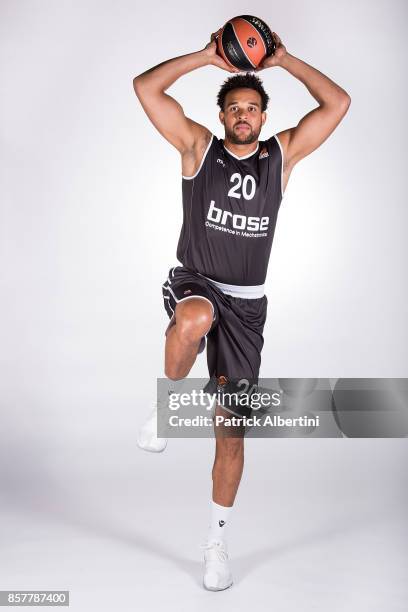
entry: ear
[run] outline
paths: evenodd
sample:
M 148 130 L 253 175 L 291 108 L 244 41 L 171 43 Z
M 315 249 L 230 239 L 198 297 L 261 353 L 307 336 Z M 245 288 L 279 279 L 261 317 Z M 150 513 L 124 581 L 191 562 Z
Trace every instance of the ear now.
M 267 114 L 264 110 L 264 112 L 262 112 L 262 127 L 265 123 L 267 118 Z
M 219 118 L 221 123 L 224 124 L 224 113 L 223 111 L 219 111 Z

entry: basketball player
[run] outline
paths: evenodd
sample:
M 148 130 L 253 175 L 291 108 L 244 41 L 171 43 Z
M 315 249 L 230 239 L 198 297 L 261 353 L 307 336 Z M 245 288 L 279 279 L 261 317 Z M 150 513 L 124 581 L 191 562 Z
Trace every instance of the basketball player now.
M 267 57 L 256 71 L 279 65 L 304 84 L 319 105 L 304 116 L 296 126 L 284 130 L 262 141 L 257 140 L 266 121 L 268 97 L 259 78 L 254 73 L 236 74 L 225 81 L 218 94 L 219 119 L 225 130 L 224 139 L 219 139 L 205 127 L 185 115 L 181 105 L 165 92 L 182 75 L 204 66 L 213 65 L 230 72 L 240 72 L 225 63 L 216 51 L 216 40 L 219 30 L 202 50 L 168 60 L 134 78 L 135 92 L 147 116 L 162 136 L 180 152 L 182 167 L 183 223 L 177 249 L 177 258 L 182 265 L 171 268 L 163 287 L 164 304 L 170 319 L 165 345 L 165 375 L 174 382 L 186 377 L 207 340 L 207 359 L 210 377 L 208 389 L 235 390 L 237 381 L 244 379 L 256 383 L 258 379 L 267 307 L 264 285 L 278 211 L 285 189 L 294 166 L 323 143 L 339 124 L 349 108 L 351 98 L 345 91 L 322 73 L 288 52 L 277 34 L 273 34 L 276 46 L 274 55 Z M 210 527 L 204 554 L 205 563 L 204 586 L 210 590 L 223 590 L 233 584 L 224 536 L 243 470 L 244 452 L 244 428 L 237 425 L 233 437 L 216 433 L 216 453 L 212 472 L 213 484 Z M 156 416 L 154 412 L 139 433 L 138 445 L 147 450 L 162 451 L 167 443 L 166 439 L 157 437 Z M 237 405 L 218 405 L 216 414 L 248 416 L 250 410 Z

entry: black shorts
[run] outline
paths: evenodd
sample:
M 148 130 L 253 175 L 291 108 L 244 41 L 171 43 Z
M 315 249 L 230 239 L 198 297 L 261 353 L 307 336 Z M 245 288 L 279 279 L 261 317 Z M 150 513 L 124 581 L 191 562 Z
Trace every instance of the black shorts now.
M 222 392 L 228 398 L 223 402 L 219 402 L 227 411 L 240 416 L 250 416 L 251 410 L 245 397 L 239 402 L 230 399 L 229 394 L 245 393 L 244 395 L 254 391 L 258 381 L 262 350 L 264 342 L 263 331 L 267 313 L 267 297 L 247 298 L 236 297 L 226 294 L 212 282 L 201 275 L 183 266 L 178 266 L 170 269 L 168 277 L 162 286 L 165 309 L 169 317 L 173 317 L 177 303 L 193 297 L 200 297 L 209 301 L 213 308 L 213 323 L 207 335 L 207 362 L 210 379 L 205 388 L 206 392 L 213 393 Z

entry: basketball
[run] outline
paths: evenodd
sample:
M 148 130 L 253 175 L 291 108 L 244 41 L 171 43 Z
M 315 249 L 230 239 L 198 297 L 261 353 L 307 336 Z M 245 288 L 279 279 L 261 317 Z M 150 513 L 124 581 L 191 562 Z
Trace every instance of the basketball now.
M 243 71 L 252 71 L 256 69 L 265 57 L 274 53 L 275 49 L 275 43 L 270 29 L 265 22 L 255 16 L 244 15 L 233 18 L 225 24 L 217 38 L 217 49 L 222 58 L 230 65 Z

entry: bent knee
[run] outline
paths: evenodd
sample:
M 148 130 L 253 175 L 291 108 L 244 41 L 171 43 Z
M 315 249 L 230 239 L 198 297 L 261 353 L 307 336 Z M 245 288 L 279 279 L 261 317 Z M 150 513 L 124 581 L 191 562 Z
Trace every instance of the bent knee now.
M 199 298 L 192 298 L 176 305 L 176 325 L 178 335 L 184 339 L 189 340 L 196 341 L 209 332 L 213 321 L 213 309 L 210 303 L 206 300 Z

